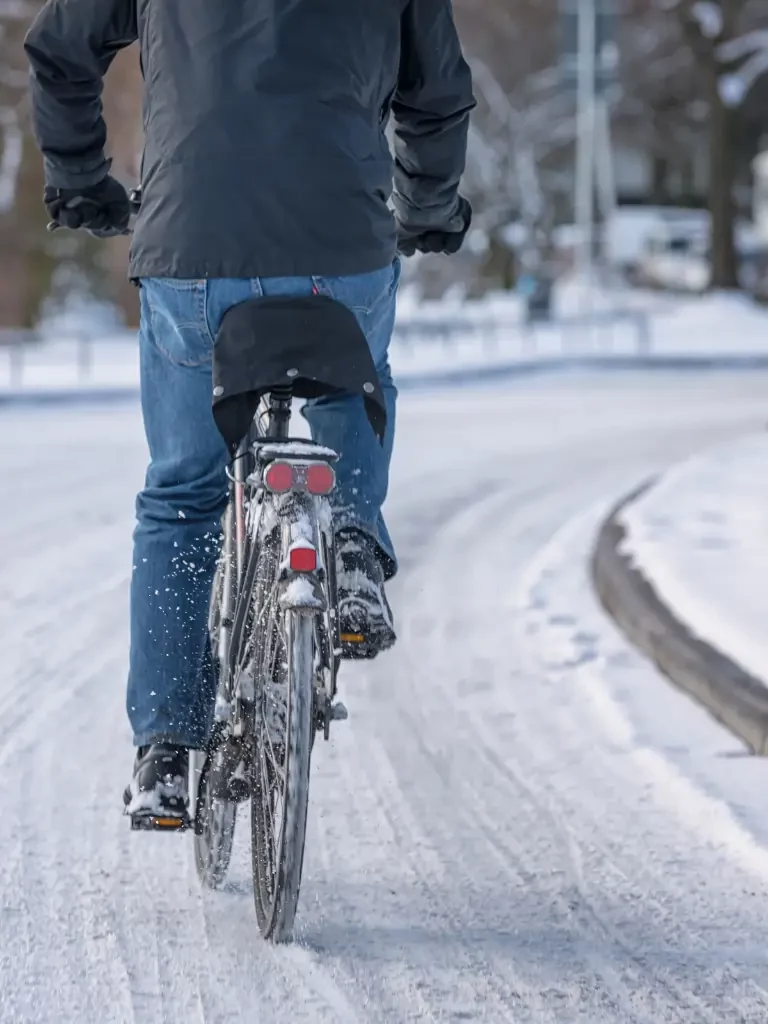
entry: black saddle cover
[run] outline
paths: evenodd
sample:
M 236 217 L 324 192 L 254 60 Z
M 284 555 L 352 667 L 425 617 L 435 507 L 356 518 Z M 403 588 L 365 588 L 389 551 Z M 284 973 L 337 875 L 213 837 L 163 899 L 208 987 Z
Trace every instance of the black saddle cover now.
M 386 408 L 380 382 L 365 335 L 351 310 L 327 296 L 315 295 L 304 297 L 256 297 L 234 306 L 225 314 L 214 346 L 213 363 L 213 417 L 231 452 L 235 450 L 248 431 L 262 395 L 289 384 L 295 397 L 310 399 L 337 392 L 353 393 L 362 397 L 371 427 L 381 441 L 386 427 Z

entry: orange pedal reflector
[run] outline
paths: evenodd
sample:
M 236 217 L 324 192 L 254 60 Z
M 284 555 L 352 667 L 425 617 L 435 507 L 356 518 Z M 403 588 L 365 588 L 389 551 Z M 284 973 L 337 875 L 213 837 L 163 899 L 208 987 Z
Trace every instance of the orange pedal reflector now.
M 160 827 L 179 828 L 183 826 L 183 818 L 155 817 L 152 820 L 153 825 Z
M 353 643 L 360 643 L 364 642 L 365 638 L 362 634 L 356 633 L 341 633 L 340 638 L 342 642 Z

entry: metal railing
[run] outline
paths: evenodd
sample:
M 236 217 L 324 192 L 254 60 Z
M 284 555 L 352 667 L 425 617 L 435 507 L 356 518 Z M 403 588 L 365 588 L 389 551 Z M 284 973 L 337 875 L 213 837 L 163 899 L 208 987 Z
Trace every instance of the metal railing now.
M 86 386 L 94 382 L 98 370 L 107 383 L 111 377 L 125 379 L 132 365 L 137 365 L 137 349 L 129 335 L 114 344 L 90 334 L 65 335 L 53 341 L 32 330 L 0 329 L 0 389 L 4 387 L 14 390 L 37 384 L 46 385 Z M 116 363 L 114 357 L 117 353 L 125 357 Z
M 396 323 L 393 341 L 410 347 L 421 342 L 434 342 L 450 348 L 465 340 L 476 340 L 487 350 L 498 350 L 506 342 L 516 341 L 520 352 L 529 355 L 534 354 L 545 340 L 548 353 L 559 350 L 563 355 L 628 352 L 638 355 L 648 355 L 652 350 L 651 318 L 646 311 L 625 309 L 621 310 L 604 310 L 558 317 L 545 321 L 530 323 L 492 313 L 484 314 L 479 310 L 471 314 L 459 313 L 444 318 L 424 317 L 417 314 Z
M 462 349 L 461 363 L 465 366 L 475 348 L 480 359 L 490 356 L 529 359 L 540 355 L 552 358 L 613 354 L 646 355 L 652 351 L 651 317 L 646 312 L 635 310 L 608 310 L 558 317 L 548 321 L 527 324 L 518 317 L 480 306 L 475 309 L 464 307 L 438 315 L 417 310 L 397 319 L 392 344 L 407 356 L 425 354 L 436 344 L 442 351 L 435 361 L 441 370 L 450 368 L 450 352 Z M 112 342 L 91 334 L 67 335 L 53 342 L 32 330 L 0 329 L 0 386 L 15 390 L 30 386 L 87 386 L 96 382 L 126 384 L 135 370 L 134 381 L 138 382 L 138 360 L 135 342 L 128 333 Z
M 12 389 L 23 386 L 25 362 L 30 346 L 39 345 L 40 339 L 36 331 L 25 329 L 2 329 L 0 333 L 0 351 L 6 355 L 7 375 L 7 382 Z

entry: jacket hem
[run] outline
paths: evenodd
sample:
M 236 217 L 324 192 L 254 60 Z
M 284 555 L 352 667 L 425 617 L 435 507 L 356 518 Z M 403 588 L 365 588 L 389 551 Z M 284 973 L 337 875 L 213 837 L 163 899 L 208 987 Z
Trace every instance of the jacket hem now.
M 304 254 L 301 259 L 290 260 L 280 256 L 250 259 L 246 262 L 229 262 L 225 260 L 200 261 L 179 259 L 171 255 L 148 258 L 139 255 L 130 259 L 129 276 L 134 281 L 144 278 L 165 278 L 191 280 L 218 279 L 249 279 L 271 277 L 326 277 L 349 276 L 368 273 L 383 269 L 391 264 L 396 255 L 396 247 L 392 245 L 369 250 L 339 255 L 319 254 L 312 256 Z

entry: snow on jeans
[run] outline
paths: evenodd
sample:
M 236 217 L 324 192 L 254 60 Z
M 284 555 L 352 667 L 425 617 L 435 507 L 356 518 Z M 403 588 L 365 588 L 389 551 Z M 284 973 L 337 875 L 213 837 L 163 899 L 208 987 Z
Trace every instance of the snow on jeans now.
M 136 746 L 162 741 L 199 748 L 205 744 L 212 718 L 216 684 L 206 635 L 209 597 L 220 540 L 220 524 L 227 498 L 227 449 L 215 426 L 211 413 L 212 355 L 215 336 L 226 310 L 254 296 L 308 295 L 314 291 L 336 298 L 354 311 L 368 339 L 387 402 L 388 424 L 383 447 L 377 440 L 367 420 L 361 398 L 343 393 L 307 403 L 303 409 L 315 440 L 340 452 L 334 514 L 338 525 L 357 525 L 375 538 L 388 576 L 396 570 L 393 548 L 380 512 L 386 496 L 394 430 L 396 393 L 388 362 L 388 349 L 394 322 L 399 263 L 375 272 L 344 277 L 183 280 L 150 278 L 142 280 L 140 346 L 142 410 L 150 457 L 145 486 L 138 497 L 131 593 L 131 636 L 127 707 Z M 318 344 L 333 343 L 332 339 L 318 339 Z

